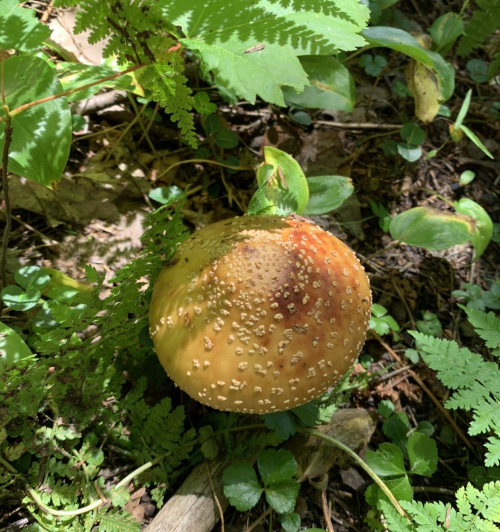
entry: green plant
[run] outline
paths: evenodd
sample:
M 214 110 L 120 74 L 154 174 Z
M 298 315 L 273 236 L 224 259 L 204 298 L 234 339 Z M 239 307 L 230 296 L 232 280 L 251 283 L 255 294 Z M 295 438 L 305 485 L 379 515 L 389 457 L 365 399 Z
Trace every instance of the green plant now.
M 414 122 L 410 122 L 403 125 L 403 127 L 400 132 L 400 136 L 406 143 L 398 143 L 397 148 L 398 152 L 403 158 L 409 162 L 414 162 L 419 159 L 422 153 L 421 149 L 419 146 L 425 139 L 425 131 L 418 126 Z
M 381 305 L 373 303 L 372 306 L 372 315 L 370 318 L 369 327 L 374 330 L 377 334 L 381 335 L 385 335 L 391 330 L 396 334 L 399 330 L 399 326 L 392 316 L 388 315 L 387 309 Z
M 358 66 L 364 68 L 365 73 L 371 76 L 376 77 L 380 74 L 383 68 L 387 66 L 387 60 L 383 56 L 379 55 L 364 54 L 359 58 L 358 62 Z
M 224 493 L 229 499 L 230 504 L 234 506 L 240 511 L 247 511 L 257 504 L 264 492 L 268 503 L 278 514 L 283 527 L 288 532 L 296 532 L 300 525 L 300 517 L 293 512 L 300 485 L 294 477 L 297 469 L 297 464 L 291 452 L 283 449 L 278 450 L 272 449 L 267 449 L 258 454 L 257 464 L 262 483 L 260 484 L 253 467 L 246 463 L 237 462 L 228 467 L 224 472 L 222 479 L 224 483 Z
M 462 283 L 463 290 L 456 290 L 451 293 L 456 299 L 463 299 L 467 307 L 478 310 L 483 311 L 487 308 L 492 309 L 500 309 L 500 281 L 494 281 L 491 286 L 490 290 L 484 291 L 479 285 L 475 285 L 468 283 Z

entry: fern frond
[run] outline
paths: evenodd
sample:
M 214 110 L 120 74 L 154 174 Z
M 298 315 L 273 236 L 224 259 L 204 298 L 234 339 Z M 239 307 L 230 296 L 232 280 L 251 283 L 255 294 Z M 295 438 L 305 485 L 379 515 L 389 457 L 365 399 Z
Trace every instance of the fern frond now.
M 141 532 L 141 525 L 132 515 L 124 511 L 112 511 L 99 512 L 98 518 L 100 522 L 99 528 L 99 532 Z
M 459 306 L 466 312 L 469 321 L 473 326 L 476 332 L 485 342 L 487 347 L 493 350 L 493 354 L 496 356 L 500 356 L 500 319 L 492 312 L 487 313 L 460 305 Z
M 497 52 L 494 56 L 489 68 L 489 76 L 492 77 L 496 75 L 500 70 L 500 52 Z
M 478 9 L 475 10 L 472 17 L 465 28 L 464 34 L 460 40 L 457 49 L 457 54 L 463 57 L 469 54 L 481 44 L 485 41 L 488 36 L 497 30 L 500 25 L 500 0 L 477 0 Z

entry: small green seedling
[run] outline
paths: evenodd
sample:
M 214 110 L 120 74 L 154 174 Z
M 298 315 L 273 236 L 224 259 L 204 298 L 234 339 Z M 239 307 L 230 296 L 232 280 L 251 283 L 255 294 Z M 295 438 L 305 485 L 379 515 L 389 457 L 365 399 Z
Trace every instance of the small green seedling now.
M 382 335 L 388 334 L 391 329 L 396 334 L 399 330 L 399 326 L 393 317 L 387 314 L 387 309 L 381 305 L 373 303 L 372 308 L 372 315 L 369 324 L 370 328 L 374 330 L 377 334 Z
M 419 159 L 422 154 L 422 151 L 419 145 L 425 140 L 425 131 L 412 122 L 404 124 L 400 132 L 400 136 L 405 142 L 396 144 L 398 152 L 403 158 L 409 162 L 414 162 Z
M 436 314 L 426 311 L 422 311 L 423 319 L 416 322 L 416 326 L 419 332 L 430 336 L 439 337 L 443 331 L 442 326 Z
M 390 223 L 391 225 L 392 218 L 390 214 L 383 205 L 374 201 L 370 201 L 370 206 L 373 212 L 379 219 L 379 227 L 385 232 L 389 231 Z
M 456 290 L 451 293 L 456 299 L 463 299 L 467 307 L 470 308 L 482 311 L 486 310 L 486 308 L 495 310 L 500 309 L 500 281 L 494 281 L 490 289 L 491 290 L 483 291 L 479 285 L 475 285 L 468 283 L 463 283 L 462 290 Z
M 383 56 L 379 55 L 363 54 L 358 61 L 358 66 L 364 68 L 365 73 L 371 76 L 376 77 L 380 74 L 382 70 L 387 64 L 387 60 Z
M 224 493 L 229 499 L 230 504 L 240 511 L 247 511 L 257 504 L 264 492 L 267 502 L 271 508 L 280 514 L 279 518 L 283 527 L 288 532 L 296 532 L 300 526 L 300 517 L 293 512 L 300 485 L 294 477 L 297 469 L 297 463 L 290 451 L 283 449 L 266 449 L 260 453 L 257 459 L 257 466 L 261 480 L 258 479 L 255 469 L 247 463 L 237 462 L 225 469 L 222 479 L 224 484 Z

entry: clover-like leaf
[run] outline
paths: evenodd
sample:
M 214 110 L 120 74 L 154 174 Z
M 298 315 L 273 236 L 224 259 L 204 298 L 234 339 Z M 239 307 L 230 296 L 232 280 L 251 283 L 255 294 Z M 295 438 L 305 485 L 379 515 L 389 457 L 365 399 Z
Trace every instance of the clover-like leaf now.
M 38 303 L 41 296 L 40 291 L 34 288 L 26 291 L 16 285 L 12 285 L 4 288 L 1 292 L 1 297 L 6 306 L 16 311 L 25 311 L 35 307 Z

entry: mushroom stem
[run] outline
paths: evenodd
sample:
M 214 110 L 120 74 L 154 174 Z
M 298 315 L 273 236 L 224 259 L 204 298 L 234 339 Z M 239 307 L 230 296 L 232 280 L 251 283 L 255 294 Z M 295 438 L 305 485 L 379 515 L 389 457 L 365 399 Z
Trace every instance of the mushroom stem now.
M 404 517 L 410 519 L 390 490 L 380 477 L 375 473 L 361 457 L 348 446 L 333 438 L 316 430 L 297 427 L 297 432 L 298 432 L 320 438 L 325 440 L 337 447 L 349 455 L 373 480 L 380 488 L 403 518 Z

